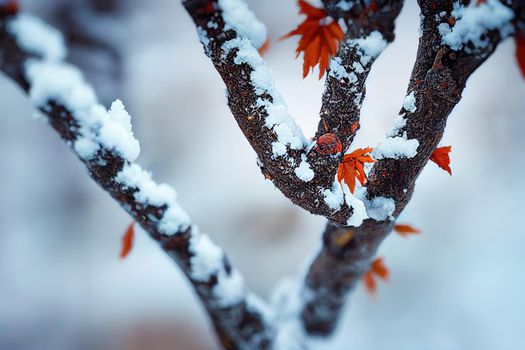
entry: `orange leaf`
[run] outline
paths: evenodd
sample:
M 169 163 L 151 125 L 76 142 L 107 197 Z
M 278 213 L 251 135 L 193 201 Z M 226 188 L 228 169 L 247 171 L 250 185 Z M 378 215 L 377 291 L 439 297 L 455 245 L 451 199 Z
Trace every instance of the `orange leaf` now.
M 126 258 L 128 254 L 129 254 L 133 247 L 134 235 L 134 222 L 128 226 L 128 227 L 122 238 L 122 246 L 120 254 L 120 258 L 122 259 Z
M 421 231 L 420 230 L 415 228 L 410 225 L 406 224 L 398 224 L 394 225 L 394 231 L 398 234 L 403 237 L 406 237 L 410 235 L 416 235 L 421 233 Z
M 270 46 L 270 38 L 267 38 L 265 42 L 263 44 L 258 50 L 259 54 L 262 56 L 264 56 L 267 52 Z
M 337 177 L 340 184 L 343 180 L 349 188 L 352 194 L 354 193 L 355 187 L 355 179 L 357 178 L 363 187 L 367 180 L 365 171 L 364 170 L 364 163 L 371 163 L 375 162 L 369 154 L 372 150 L 372 148 L 366 148 L 364 149 L 358 149 L 349 154 L 344 155 L 343 159 L 339 165 Z
M 515 38 L 516 42 L 516 55 L 519 67 L 524 78 L 525 76 L 525 33 L 518 33 Z
M 390 273 L 388 269 L 385 265 L 382 258 L 376 258 L 372 263 L 369 270 L 363 275 L 362 280 L 368 293 L 371 295 L 375 295 L 377 288 L 377 283 L 376 279 L 378 278 L 387 281 L 389 277 Z
M 298 3 L 300 9 L 299 13 L 305 15 L 306 19 L 293 30 L 280 39 L 285 39 L 294 36 L 300 36 L 299 42 L 296 51 L 297 55 L 303 51 L 303 79 L 317 65 L 319 65 L 319 79 L 322 78 L 329 65 L 330 58 L 336 54 L 339 43 L 344 38 L 344 33 L 336 20 L 332 20 L 327 23 L 328 13 L 323 9 L 316 8 L 303 0 L 299 0 Z
M 452 175 L 452 171 L 450 167 L 450 158 L 449 154 L 451 151 L 451 146 L 444 146 L 435 149 L 430 158 L 430 160 L 437 164 L 439 167 L 446 171 L 451 175 Z
M 387 281 L 389 277 L 389 273 L 390 274 L 388 269 L 385 265 L 383 261 L 383 258 L 377 258 L 372 262 L 371 269 L 376 276 L 385 281 Z

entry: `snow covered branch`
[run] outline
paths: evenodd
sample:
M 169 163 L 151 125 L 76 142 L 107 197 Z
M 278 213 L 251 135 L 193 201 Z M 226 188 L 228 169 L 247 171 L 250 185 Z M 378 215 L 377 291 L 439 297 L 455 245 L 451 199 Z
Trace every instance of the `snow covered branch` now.
M 359 122 L 361 106 L 365 96 L 365 83 L 374 62 L 386 47 L 388 43 L 394 41 L 394 22 L 400 12 L 403 2 L 402 0 L 387 1 L 377 1 L 374 9 L 370 10 L 359 5 L 360 1 L 339 1 L 328 0 L 323 2 L 328 12 L 333 18 L 345 20 L 347 29 L 344 39 L 341 43 L 337 54 L 331 61 L 323 95 L 319 126 L 316 135 L 316 139 L 327 133 L 333 133 L 342 143 L 343 152 L 348 149 L 359 127 Z
M 265 349 L 270 347 L 273 332 L 269 323 L 269 316 L 264 304 L 255 296 L 248 292 L 238 271 L 233 268 L 222 250 L 211 242 L 209 237 L 199 232 L 177 201 L 175 191 L 167 185 L 154 182 L 151 175 L 134 162 L 140 151 L 139 144 L 132 134 L 130 117 L 121 101 L 115 100 L 108 111 L 97 102 L 97 98 L 91 86 L 87 84 L 79 70 L 63 61 L 66 51 L 61 34 L 34 17 L 3 12 L 0 16 L 0 69 L 28 93 L 33 104 L 46 116 L 49 123 L 85 165 L 91 177 L 122 206 L 180 267 L 191 283 L 210 316 L 225 349 Z
M 460 99 L 467 80 L 476 69 L 493 53 L 499 43 L 513 32 L 514 13 L 523 10 L 523 1 L 509 5 L 495 0 L 489 0 L 478 5 L 474 0 L 469 6 L 450 1 L 419 1 L 423 15 L 421 26 L 422 30 L 417 57 L 403 106 L 387 139 L 375 148 L 374 156 L 377 161 L 370 171 L 364 195 L 368 213 L 370 218 L 357 227 L 348 228 L 338 227 L 329 224 L 325 232 L 323 249 L 311 265 L 305 280 L 305 286 L 307 298 L 302 312 L 303 322 L 309 333 L 325 335 L 330 334 L 335 327 L 342 308 L 350 292 L 368 268 L 380 244 L 392 230 L 394 221 L 405 207 L 413 193 L 415 181 L 441 140 L 449 114 Z
M 271 180 L 282 193 L 294 203 L 314 214 L 321 215 L 340 225 L 359 225 L 364 219 L 362 202 L 350 194 L 344 196 L 343 191 L 334 178 L 343 154 L 357 130 L 360 105 L 364 96 L 364 82 L 374 60 L 386 45 L 386 39 L 393 40 L 393 22 L 401 6 L 401 2 L 386 6 L 376 13 L 383 19 L 388 17 L 389 21 L 356 38 L 347 37 L 337 57 L 331 64 L 319 129 L 313 142 L 308 140 L 288 112 L 287 107 L 275 86 L 271 72 L 257 51 L 266 40 L 266 29 L 249 9 L 243 0 L 184 0 L 183 4 L 194 21 L 206 54 L 210 57 L 226 85 L 230 109 L 243 132 L 257 154 L 260 167 L 266 178 Z M 342 148 L 340 138 L 345 142 Z M 334 100 L 341 104 L 336 107 Z
M 328 219 L 321 250 L 309 267 L 301 290 L 296 290 L 292 309 L 276 313 L 248 291 L 238 271 L 233 268 L 222 250 L 196 228 L 177 201 L 175 191 L 166 184 L 158 184 L 135 161 L 141 149 L 133 134 L 130 117 L 119 99 L 108 110 L 99 103 L 94 91 L 77 68 L 64 62 L 66 51 L 61 34 L 33 17 L 16 14 L 16 7 L 0 6 L 0 68 L 27 93 L 34 104 L 85 165 L 91 177 L 122 206 L 182 269 L 208 312 L 225 349 L 275 349 L 287 335 L 289 325 L 303 337 L 301 323 L 308 335 L 328 335 L 333 332 L 347 298 L 369 267 L 380 245 L 393 229 L 394 223 L 412 196 L 416 180 L 441 140 L 449 114 L 459 101 L 468 78 L 491 55 L 502 40 L 516 32 L 525 33 L 525 2 L 508 0 L 436 1 L 421 0 L 421 36 L 416 60 L 401 110 L 385 140 L 375 147 L 372 156 L 376 162 L 361 169 L 369 179 L 351 191 L 348 183 L 341 184 L 335 180 L 339 166 L 359 127 L 359 114 L 365 91 L 365 82 L 374 61 L 394 36 L 394 22 L 402 6 L 402 0 L 323 0 L 324 7 L 332 19 L 345 21 L 347 32 L 329 66 L 318 130 L 313 141 L 308 140 L 293 119 L 274 84 L 271 72 L 257 51 L 266 40 L 266 30 L 242 0 L 182 0 L 194 22 L 203 46 L 226 85 L 230 109 L 244 134 L 257 154 L 262 172 L 285 196 L 304 209 Z M 305 339 L 293 339 L 296 347 Z

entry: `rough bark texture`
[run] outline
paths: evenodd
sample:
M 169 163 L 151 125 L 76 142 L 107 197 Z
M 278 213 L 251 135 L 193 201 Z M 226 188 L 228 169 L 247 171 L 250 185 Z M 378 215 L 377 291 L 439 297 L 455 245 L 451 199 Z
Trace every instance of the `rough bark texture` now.
M 310 266 L 304 281 L 305 302 L 300 317 L 308 334 L 325 336 L 333 332 L 349 294 L 360 280 L 382 242 L 392 230 L 395 221 L 412 196 L 416 179 L 442 138 L 448 116 L 459 101 L 468 78 L 493 52 L 502 39 L 497 31 L 487 32 L 488 45 L 481 48 L 469 47 L 455 51 L 443 44 L 437 26 L 450 21 L 453 1 L 418 1 L 422 11 L 421 35 L 416 61 L 407 91 L 416 95 L 417 109 L 412 112 L 401 109 L 407 124 L 398 130 L 399 135 L 406 133 L 408 139 L 417 139 L 420 144 L 413 158 L 381 159 L 372 168 L 366 188 L 367 198 L 385 197 L 395 200 L 395 210 L 391 218 L 383 220 L 366 219 L 359 227 L 344 227 L 352 209 L 345 205 L 335 214 L 320 197 L 319 188 L 331 188 L 342 155 L 328 155 L 313 151 L 308 154 L 308 160 L 316 176 L 309 182 L 300 181 L 293 172 L 306 150 L 290 150 L 288 160 L 272 157 L 272 144 L 276 139 L 276 134 L 264 125 L 266 110 L 256 107 L 257 94 L 250 78 L 253 69 L 248 64 L 235 64 L 235 49 L 223 58 L 222 44 L 238 36 L 234 30 L 225 30 L 225 22 L 216 0 L 185 0 L 183 3 L 199 29 L 211 39 L 204 47 L 225 83 L 228 91 L 228 103 L 238 124 L 258 156 L 263 174 L 273 182 L 294 203 L 313 213 L 325 216 L 329 221 L 323 235 L 323 247 Z M 225 349 L 271 349 L 275 334 L 273 327 L 267 324 L 260 310 L 245 300 L 229 308 L 219 307 L 214 298 L 213 289 L 219 282 L 216 274 L 204 283 L 194 280 L 191 275 L 189 242 L 193 234 L 191 228 L 172 237 L 159 234 L 157 224 L 167 207 L 137 204 L 134 197 L 137 188 L 126 188 L 114 180 L 127 161 L 110 151 L 101 151 L 93 161 L 83 161 L 93 179 L 133 216 L 136 221 L 153 237 L 181 268 L 193 286 L 210 316 Z M 327 133 L 333 133 L 343 142 L 344 150 L 348 148 L 355 134 L 361 104 L 365 90 L 364 84 L 373 61 L 369 61 L 352 85 L 347 78 L 337 79 L 328 75 L 316 139 Z M 337 55 L 343 66 L 350 67 L 360 59 L 357 50 L 348 40 L 362 38 L 377 30 L 389 41 L 393 40 L 394 21 L 402 5 L 401 1 L 375 1 L 375 9 L 371 13 L 365 1 L 354 1 L 354 7 L 345 12 L 336 6 L 339 0 L 323 0 L 327 11 L 335 18 L 342 18 L 349 29 Z M 21 49 L 6 29 L 6 22 L 12 14 L 3 12 L 0 6 L 0 69 L 27 92 L 30 87 L 24 76 L 24 63 L 29 55 Z M 40 110 L 48 116 L 49 122 L 67 144 L 71 144 L 78 136 L 79 125 L 73 114 L 55 101 L 50 101 Z M 518 31 L 525 32 L 525 1 L 507 1 L 502 2 L 512 8 L 515 14 L 515 25 Z M 225 257 L 221 268 L 229 274 L 233 269 Z M 211 19 L 217 26 L 207 25 Z
M 315 136 L 317 138 L 328 132 L 333 133 L 342 141 L 344 151 L 348 149 L 358 129 L 361 106 L 364 99 L 366 90 L 365 83 L 375 58 L 370 60 L 363 68 L 362 72 L 352 69 L 353 64 L 361 64 L 357 46 L 351 45 L 354 39 L 365 38 L 376 30 L 389 42 L 394 41 L 394 22 L 400 12 L 403 2 L 402 0 L 381 2 L 375 12 L 362 12 L 357 16 L 351 16 L 350 11 L 331 11 L 334 1 L 323 1 L 329 13 L 335 18 L 347 18 L 347 30 L 344 39 L 341 43 L 336 57 L 340 59 L 343 66 L 349 71 L 353 70 L 357 78 L 357 82 L 353 84 L 346 79 L 338 79 L 329 74 L 327 75 L 320 114 L 320 120 L 317 132 Z
M 224 349 L 270 349 L 272 340 L 272 331 L 263 319 L 262 314 L 254 305 L 248 305 L 246 299 L 230 307 L 225 308 L 218 305 L 213 294 L 213 289 L 218 283 L 217 276 L 213 275 L 208 281 L 202 282 L 192 278 L 190 262 L 192 256 L 189 245 L 192 234 L 192 228 L 172 236 L 166 236 L 160 233 L 157 229 L 158 222 L 163 216 L 167 206 L 145 205 L 136 201 L 134 194 L 137 188 L 129 188 L 117 182 L 115 178 L 127 162 L 120 156 L 103 148 L 92 161 L 81 160 L 85 165 L 91 177 L 100 187 L 111 195 L 133 218 L 149 235 L 159 243 L 164 251 L 174 260 L 184 273 L 190 282 L 210 316 Z M 30 86 L 24 75 L 24 65 L 27 59 L 31 56 L 20 48 L 13 37 L 7 30 L 7 26 L 10 16 L 0 16 L 0 69 L 25 91 L 29 92 Z M 45 106 L 40 108 L 41 112 L 47 116 L 49 123 L 65 142 L 70 145 L 77 139 L 79 125 L 73 114 L 56 101 L 50 100 Z M 233 270 L 229 262 L 225 257 L 222 267 L 228 274 Z
M 282 157 L 274 158 L 271 144 L 277 140 L 277 134 L 263 125 L 267 115 L 264 109 L 256 107 L 257 95 L 251 79 L 252 67 L 246 64 L 235 64 L 236 50 L 232 50 L 224 60 L 222 47 L 224 43 L 237 37 L 235 30 L 225 30 L 222 12 L 216 1 L 198 0 L 185 0 L 183 3 L 198 29 L 210 39 L 205 46 L 205 52 L 209 56 L 226 85 L 228 96 L 228 104 L 236 121 L 258 156 L 261 169 L 265 177 L 271 180 L 280 191 L 295 204 L 315 214 L 323 216 L 336 223 L 345 225 L 353 210 L 344 203 L 339 211 L 335 211 L 327 206 L 320 189 L 331 189 L 343 153 L 333 155 L 312 151 L 308 153 L 307 159 L 315 175 L 312 181 L 307 182 L 300 180 L 293 171 L 301 161 L 301 157 L 306 153 L 306 149 L 296 150 L 290 149 L 287 158 Z M 319 127 L 315 140 L 325 133 L 335 132 L 343 142 L 343 152 L 348 148 L 356 130 L 352 126 L 359 118 L 360 105 L 364 95 L 364 84 L 373 60 L 364 67 L 364 71 L 358 74 L 358 83 L 353 85 L 344 79 L 328 78 Z M 378 20 L 387 22 L 374 28 L 383 31 L 386 38 L 393 39 L 393 23 L 401 7 L 402 1 L 393 1 L 394 5 L 385 5 L 384 11 L 376 13 Z M 359 57 L 356 53 L 356 49 L 343 44 L 338 54 L 344 66 L 351 67 L 354 62 L 359 62 Z M 215 28 L 210 28 L 207 24 L 211 21 L 219 25 Z M 211 2 L 216 6 L 210 11 L 208 6 Z M 351 85 L 356 88 L 349 95 Z M 355 26 L 361 25 L 356 22 Z
M 438 24 L 448 18 L 439 19 L 438 14 L 445 10 L 449 17 L 452 10 L 453 1 L 420 1 L 420 6 L 424 15 L 421 26 L 423 31 L 419 44 L 417 57 L 410 81 L 408 91 L 415 91 L 417 102 L 417 109 L 414 114 L 402 109 L 407 119 L 406 127 L 399 130 L 400 134 L 406 131 L 408 139 L 418 139 L 419 145 L 416 156 L 412 158 L 390 159 L 383 159 L 374 164 L 366 186 L 368 199 L 380 196 L 394 199 L 396 207 L 393 217 L 397 218 L 412 196 L 416 179 L 442 138 L 447 119 L 455 105 L 460 101 L 462 92 L 469 77 L 493 52 L 501 39 L 497 30 L 489 33 L 490 44 L 486 47 L 467 54 L 466 50 L 454 51 L 441 43 L 441 37 L 437 29 Z M 305 281 L 305 288 L 310 299 L 305 305 L 302 315 L 304 325 L 310 334 L 328 335 L 333 332 L 348 294 L 357 283 L 368 267 L 380 244 L 393 228 L 394 220 L 380 221 L 368 219 L 358 228 L 337 228 L 329 224 L 324 234 L 324 247 L 311 265 Z

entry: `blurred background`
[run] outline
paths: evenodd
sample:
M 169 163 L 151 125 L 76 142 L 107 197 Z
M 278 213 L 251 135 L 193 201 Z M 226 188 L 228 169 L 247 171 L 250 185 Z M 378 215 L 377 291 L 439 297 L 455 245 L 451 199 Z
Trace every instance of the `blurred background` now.
M 525 349 L 525 234 L 524 230 L 525 158 L 525 79 L 519 74 L 512 40 L 506 40 L 469 81 L 462 100 L 451 116 L 442 145 L 452 145 L 452 177 L 430 162 L 419 178 L 413 199 L 399 220 L 422 229 L 423 234 L 405 239 L 392 234 L 379 250 L 391 270 L 390 282 L 380 284 L 378 296 L 371 299 L 360 286 L 352 296 L 337 333 L 323 349 L 339 350 L 398 349 L 402 350 Z M 0 179 L 0 350 L 179 350 L 218 349 L 216 338 L 200 305 L 179 270 L 146 234 L 137 230 L 134 250 L 125 261 L 119 261 L 120 238 L 131 220 L 123 210 L 89 179 L 84 168 L 48 125 L 32 118 L 34 113 L 25 95 L 5 77 L 0 75 Z M 252 289 L 268 299 L 274 286 L 283 278 L 297 276 L 318 247 L 324 221 L 293 205 L 260 174 L 253 153 L 227 108 L 223 83 L 202 50 L 192 23 L 179 1 L 103 0 L 21 1 L 22 8 L 65 30 L 72 43 L 71 59 L 82 66 L 106 103 L 121 97 L 132 116 L 135 134 L 143 148 L 139 163 L 153 172 L 156 179 L 176 187 L 180 201 L 197 225 L 225 249 Z M 396 40 L 378 59 L 367 82 L 367 96 L 362 113 L 362 128 L 354 147 L 373 146 L 384 137 L 401 106 L 417 49 L 419 13 L 415 1 L 408 0 L 397 21 Z M 290 109 L 307 134 L 312 136 L 317 125 L 323 83 L 313 75 L 301 80 L 301 60 L 294 60 L 295 40 L 276 41 L 300 22 L 295 0 L 248 1 L 261 20 L 267 24 L 272 43 L 266 57 Z

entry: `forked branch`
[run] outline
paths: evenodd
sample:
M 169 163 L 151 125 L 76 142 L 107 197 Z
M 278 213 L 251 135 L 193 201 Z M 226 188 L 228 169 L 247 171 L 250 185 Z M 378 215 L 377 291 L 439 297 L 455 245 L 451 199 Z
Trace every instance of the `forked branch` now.
M 364 84 L 372 63 L 393 36 L 393 23 L 401 7 L 401 1 L 393 1 L 383 4 L 378 11 L 367 16 L 386 21 L 383 25 L 357 30 L 373 21 L 356 22 L 351 24 L 353 30 L 362 34 L 358 37 L 347 36 L 331 66 L 322 108 L 319 129 L 313 142 L 307 139 L 288 112 L 286 105 L 274 84 L 272 74 L 256 50 L 266 39 L 265 28 L 242 0 L 184 0 L 183 4 L 194 21 L 204 48 L 226 85 L 229 106 L 238 124 L 258 156 L 259 164 L 265 177 L 271 180 L 280 191 L 294 203 L 315 214 L 323 216 L 340 225 L 359 225 L 362 221 L 361 215 L 351 215 L 359 209 L 350 194 L 345 201 L 341 187 L 333 181 L 343 154 L 349 146 L 357 129 L 361 104 L 364 94 Z M 333 134 L 343 145 L 335 151 L 325 151 L 316 143 L 323 134 Z

